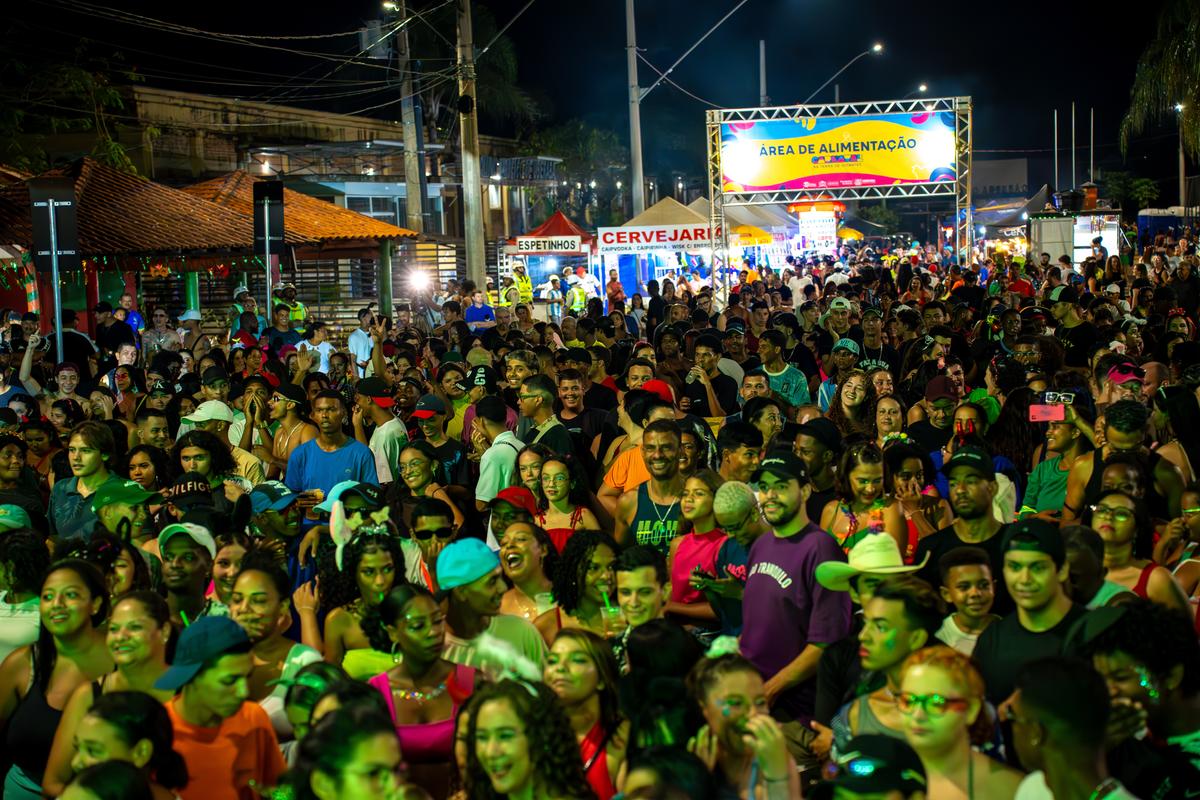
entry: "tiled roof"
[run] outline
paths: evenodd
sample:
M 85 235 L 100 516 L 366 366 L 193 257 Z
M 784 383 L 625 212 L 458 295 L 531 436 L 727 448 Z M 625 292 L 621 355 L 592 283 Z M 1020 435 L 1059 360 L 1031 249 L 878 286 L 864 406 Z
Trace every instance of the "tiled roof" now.
M 84 255 L 133 255 L 225 250 L 250 251 L 253 247 L 253 227 L 251 218 L 186 192 L 108 167 L 90 158 L 82 158 L 65 167 L 45 172 L 42 177 L 66 177 L 73 181 L 78 204 L 77 217 L 80 251 Z M 32 246 L 31 210 L 28 189 L 24 182 L 0 187 L 0 242 L 20 244 L 28 249 Z M 285 236 L 289 244 L 302 244 L 310 240 L 293 233 Z
M 307 239 L 318 241 L 415 237 L 417 233 L 284 187 L 284 225 L 286 231 L 296 233 Z M 221 177 L 186 187 L 184 191 L 244 215 L 253 215 L 253 185 L 258 179 L 241 169 Z

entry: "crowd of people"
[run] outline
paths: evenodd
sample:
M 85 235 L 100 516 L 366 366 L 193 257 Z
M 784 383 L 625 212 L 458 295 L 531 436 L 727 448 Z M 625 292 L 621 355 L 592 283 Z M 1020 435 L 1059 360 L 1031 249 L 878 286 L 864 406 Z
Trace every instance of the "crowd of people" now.
M 569 280 L 570 298 L 541 321 L 522 270 L 500 292 L 458 281 L 382 315 L 368 305 L 344 342 L 283 284 L 264 312 L 242 286 L 228 315 L 138 307 L 132 295 L 95 306 L 87 334 L 73 311 L 61 312 L 62 354 L 48 340 L 49 320 L 7 312 L 0 369 L 0 709 L 5 800 L 332 798 L 613 798 L 910 800 L 1186 800 L 1200 788 L 1200 431 L 1200 355 L 1196 248 L 1188 236 L 1143 256 L 955 264 L 909 259 L 790 260 L 780 272 L 746 263 L 730 291 L 670 275 L 631 292 L 618 281 Z

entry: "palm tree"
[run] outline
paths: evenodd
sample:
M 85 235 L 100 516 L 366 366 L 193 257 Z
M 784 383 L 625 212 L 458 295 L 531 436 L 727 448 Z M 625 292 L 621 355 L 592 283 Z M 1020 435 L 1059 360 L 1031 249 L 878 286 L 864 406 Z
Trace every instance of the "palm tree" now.
M 1129 140 L 1152 124 L 1160 121 L 1175 113 L 1179 113 L 1179 127 L 1185 150 L 1192 158 L 1200 158 L 1200 4 L 1193 0 L 1168 0 L 1159 18 L 1155 35 L 1141 56 L 1136 72 L 1129 107 L 1121 125 L 1121 145 L 1123 153 L 1127 151 Z

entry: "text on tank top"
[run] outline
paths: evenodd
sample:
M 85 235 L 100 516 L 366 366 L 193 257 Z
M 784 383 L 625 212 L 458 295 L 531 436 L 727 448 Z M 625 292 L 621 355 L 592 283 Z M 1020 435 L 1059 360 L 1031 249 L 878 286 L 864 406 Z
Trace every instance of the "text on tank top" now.
M 664 557 L 668 555 L 671 541 L 678 536 L 679 530 L 680 511 L 678 500 L 668 505 L 660 505 L 651 499 L 648 492 L 649 482 L 645 482 L 638 487 L 637 506 L 631 527 L 635 533 L 637 544 L 651 547 L 661 552 Z

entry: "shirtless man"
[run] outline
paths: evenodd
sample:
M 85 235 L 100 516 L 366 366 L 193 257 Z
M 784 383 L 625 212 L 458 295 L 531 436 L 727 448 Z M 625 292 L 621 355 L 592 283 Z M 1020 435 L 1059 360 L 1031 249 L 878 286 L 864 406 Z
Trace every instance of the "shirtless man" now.
M 270 419 L 280 423 L 270 442 L 269 477 L 282 477 L 286 469 L 289 457 L 294 449 L 302 443 L 315 438 L 318 432 L 316 427 L 305 419 L 308 413 L 308 400 L 303 388 L 291 383 L 282 383 L 273 393 L 269 401 Z

